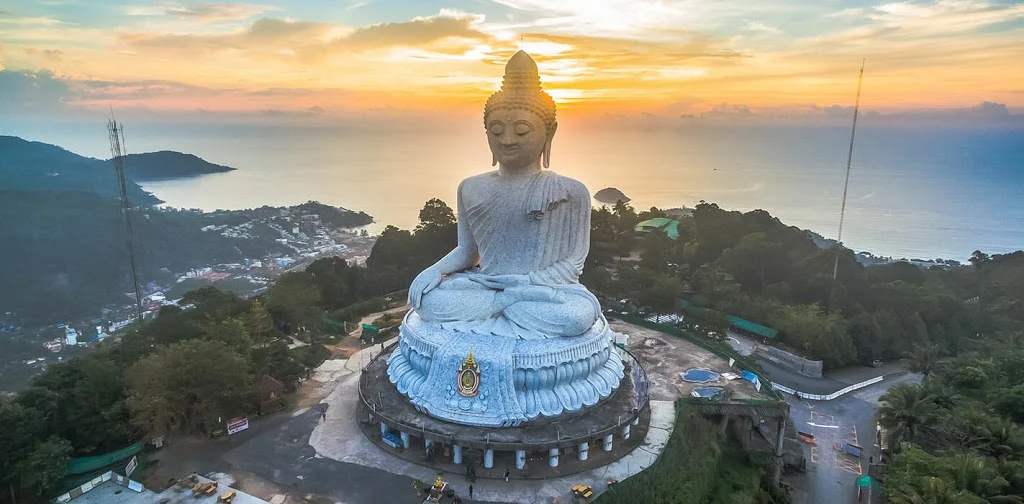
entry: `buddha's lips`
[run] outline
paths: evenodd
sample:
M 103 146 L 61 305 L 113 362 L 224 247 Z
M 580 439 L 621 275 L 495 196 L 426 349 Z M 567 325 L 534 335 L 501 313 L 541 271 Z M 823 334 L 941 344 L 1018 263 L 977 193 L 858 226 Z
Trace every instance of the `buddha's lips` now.
M 502 154 L 509 155 L 510 155 L 514 154 L 518 152 L 518 146 L 513 146 L 515 147 L 502 147 L 501 150 Z

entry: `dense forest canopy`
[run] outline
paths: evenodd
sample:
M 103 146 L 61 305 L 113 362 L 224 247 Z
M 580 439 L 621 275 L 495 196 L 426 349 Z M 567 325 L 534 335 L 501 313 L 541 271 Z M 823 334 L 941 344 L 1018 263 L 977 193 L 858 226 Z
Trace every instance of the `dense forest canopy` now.
M 786 225 L 761 209 L 744 213 L 724 210 L 711 203 L 700 203 L 690 216 L 679 217 L 679 239 L 670 241 L 663 233 L 651 233 L 638 238 L 631 230 L 636 223 L 665 213 L 655 208 L 638 213 L 625 204 L 595 210 L 592 225 L 593 246 L 582 281 L 593 290 L 607 296 L 608 301 L 631 297 L 657 311 L 673 311 L 680 296 L 698 305 L 734 314 L 780 330 L 785 344 L 832 367 L 902 356 L 918 345 L 937 345 L 943 355 L 952 355 L 975 344 L 983 336 L 1023 326 L 1021 303 L 1024 293 L 1024 251 L 990 257 L 977 251 L 969 266 L 920 268 L 905 262 L 863 266 L 848 248 L 820 248 L 806 231 Z M 620 260 L 639 249 L 639 260 Z

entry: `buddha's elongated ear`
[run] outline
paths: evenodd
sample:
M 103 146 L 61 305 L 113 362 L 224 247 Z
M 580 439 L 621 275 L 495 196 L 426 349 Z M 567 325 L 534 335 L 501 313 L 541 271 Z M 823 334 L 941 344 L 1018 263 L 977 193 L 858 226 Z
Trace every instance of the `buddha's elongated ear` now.
M 550 168 L 551 147 L 554 134 L 557 129 L 557 122 L 553 122 L 548 133 L 543 152 L 543 168 Z
M 492 167 L 497 165 L 498 161 L 496 154 L 492 152 Z

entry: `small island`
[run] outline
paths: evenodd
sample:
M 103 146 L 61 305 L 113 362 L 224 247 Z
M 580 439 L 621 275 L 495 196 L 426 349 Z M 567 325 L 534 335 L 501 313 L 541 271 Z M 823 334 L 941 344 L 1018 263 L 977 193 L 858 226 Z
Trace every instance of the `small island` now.
M 631 201 L 631 198 L 627 197 L 623 192 L 616 188 L 608 187 L 598 191 L 594 196 L 594 199 L 602 203 L 613 205 L 619 202 L 627 203 Z

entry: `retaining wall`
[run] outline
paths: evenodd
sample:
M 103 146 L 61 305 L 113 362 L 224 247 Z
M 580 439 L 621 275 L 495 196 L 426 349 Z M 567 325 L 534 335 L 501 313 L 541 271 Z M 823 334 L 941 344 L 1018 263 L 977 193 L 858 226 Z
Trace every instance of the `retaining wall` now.
M 775 347 L 767 346 L 755 346 L 754 353 L 767 359 L 772 362 L 809 377 L 818 378 L 822 377 L 822 361 L 816 361 L 803 358 Z

